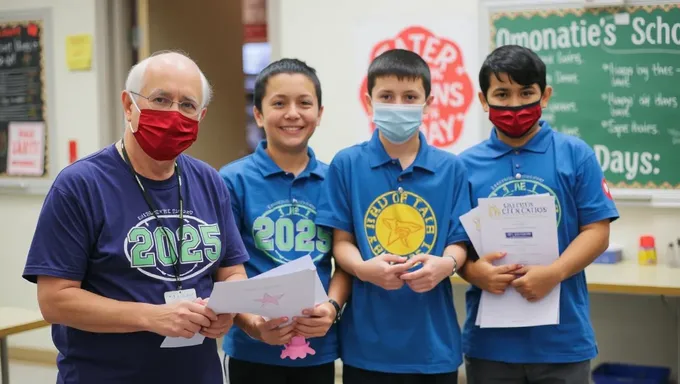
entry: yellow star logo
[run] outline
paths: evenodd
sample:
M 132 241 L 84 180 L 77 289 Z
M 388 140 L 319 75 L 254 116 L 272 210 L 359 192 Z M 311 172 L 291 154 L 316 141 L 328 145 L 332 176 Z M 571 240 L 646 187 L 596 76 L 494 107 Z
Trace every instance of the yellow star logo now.
M 391 218 L 386 218 L 382 220 L 384 224 L 390 231 L 388 239 L 388 246 L 391 245 L 397 241 L 401 241 L 404 247 L 409 247 L 408 240 L 409 236 L 414 233 L 418 231 L 423 229 L 423 226 L 415 223 L 403 221 L 397 219 Z

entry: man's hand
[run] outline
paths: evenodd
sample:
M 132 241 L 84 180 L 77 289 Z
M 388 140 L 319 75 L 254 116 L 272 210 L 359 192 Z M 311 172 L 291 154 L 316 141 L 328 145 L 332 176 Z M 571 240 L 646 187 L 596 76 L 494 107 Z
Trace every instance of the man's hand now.
M 429 292 L 443 280 L 449 277 L 453 271 L 454 263 L 451 257 L 441 257 L 424 254 L 419 254 L 409 259 L 413 264 L 422 263 L 421 268 L 415 271 L 403 274 L 399 277 L 407 283 L 412 290 L 419 293 Z
M 295 324 L 294 322 L 286 326 L 279 328 L 279 326 L 289 320 L 285 317 L 273 319 L 266 321 L 262 316 L 257 316 L 254 321 L 250 325 L 247 333 L 253 337 L 269 345 L 283 345 L 289 342 L 295 334 L 294 330 Z
M 234 314 L 221 314 L 217 316 L 217 321 L 212 321 L 210 327 L 203 327 L 199 334 L 209 338 L 217 339 L 225 335 L 229 330 L 233 324 L 234 318 Z M 209 299 L 200 299 L 200 298 L 195 301 L 203 305 L 207 305 Z
M 295 324 L 295 332 L 306 338 L 320 337 L 325 336 L 335 320 L 337 314 L 334 306 L 329 302 L 328 302 L 317 305 L 314 309 L 305 309 L 302 314 L 311 317 L 294 317 Z
M 557 284 L 561 283 L 559 273 L 551 266 L 528 266 L 521 269 L 516 273 L 525 274 L 512 282 L 512 286 L 526 299 L 532 303 L 541 299 L 551 292 Z
M 173 303 L 155 306 L 154 313 L 149 320 L 150 325 L 149 328 L 152 332 L 168 337 L 178 337 L 191 338 L 204 327 L 209 329 L 211 322 L 219 320 L 217 315 L 211 310 L 199 302 L 181 301 Z
M 412 267 L 413 263 L 407 258 L 389 254 L 384 254 L 362 262 L 356 270 L 356 274 L 359 279 L 363 281 L 368 282 L 381 287 L 387 290 L 396 290 L 401 288 L 404 282 L 398 277 Z
M 492 264 L 494 261 L 502 259 L 506 254 L 499 252 L 485 255 L 475 262 L 466 262 L 464 274 L 465 279 L 482 290 L 495 294 L 500 294 L 504 293 L 506 289 L 514 280 L 518 278 L 517 271 L 523 266 L 515 264 L 496 266 Z

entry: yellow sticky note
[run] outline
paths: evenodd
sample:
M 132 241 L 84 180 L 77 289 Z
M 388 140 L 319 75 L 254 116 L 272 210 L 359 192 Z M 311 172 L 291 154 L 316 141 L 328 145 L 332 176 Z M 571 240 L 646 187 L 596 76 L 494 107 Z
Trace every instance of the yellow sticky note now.
M 66 49 L 67 65 L 70 70 L 88 70 L 91 68 L 92 58 L 92 36 L 88 34 L 81 34 L 79 35 L 71 35 L 66 37 Z

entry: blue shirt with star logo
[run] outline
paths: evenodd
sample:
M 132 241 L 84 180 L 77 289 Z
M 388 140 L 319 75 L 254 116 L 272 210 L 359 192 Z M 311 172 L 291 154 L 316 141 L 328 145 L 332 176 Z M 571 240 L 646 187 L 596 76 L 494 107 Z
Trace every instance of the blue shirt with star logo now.
M 386 253 L 403 256 L 413 256 L 421 253 L 441 256 L 448 245 L 469 241 L 458 217 L 470 210 L 469 188 L 465 168 L 457 156 L 427 145 L 424 135 L 420 133 L 420 148 L 413 164 L 403 171 L 398 160 L 390 158 L 380 141 L 377 129 L 370 140 L 340 151 L 331 162 L 317 216 L 316 224 L 352 233 L 364 261 Z M 340 322 L 341 357 L 344 364 L 367 370 L 394 373 L 443 373 L 456 371 L 462 362 L 460 331 L 454 307 L 450 280 L 446 278 L 427 293 L 415 293 L 406 284 L 398 290 L 387 290 L 355 278 L 353 282 L 352 293 Z
M 244 265 L 249 279 L 297 258 L 309 255 L 313 260 L 324 288 L 328 291 L 331 275 L 331 255 L 332 239 L 330 230 L 315 225 L 319 195 L 329 166 L 317 160 L 312 149 L 308 149 L 309 162 L 305 170 L 296 177 L 292 174 L 284 172 L 266 153 L 267 142 L 262 140 L 253 154 L 235 161 L 221 168 L 220 173 L 230 192 L 233 215 L 250 258 Z M 303 359 L 281 359 L 282 346 L 271 346 L 250 337 L 238 327 L 232 327 L 223 342 L 225 354 L 236 359 L 265 364 L 285 366 L 312 366 L 332 362 L 338 358 L 337 328 L 333 325 L 324 337 L 309 339 L 311 348 L 315 350 L 315 355 L 309 355 Z
M 513 148 L 502 142 L 493 129 L 490 138 L 462 153 L 460 157 L 466 165 L 472 190 L 473 207 L 479 198 L 513 196 L 548 193 L 556 198 L 559 249 L 560 255 L 579 234 L 580 227 L 604 220 L 616 220 L 619 216 L 594 152 L 583 140 L 554 131 L 547 122 L 541 121 L 539 131 L 522 148 Z M 597 347 L 589 316 L 589 301 L 585 273 L 581 271 L 561 283 L 559 325 L 518 328 L 481 328 L 474 325 L 482 290 L 473 286 L 466 293 L 467 315 L 463 337 L 463 351 L 468 357 L 511 363 L 565 363 L 585 361 L 597 356 Z

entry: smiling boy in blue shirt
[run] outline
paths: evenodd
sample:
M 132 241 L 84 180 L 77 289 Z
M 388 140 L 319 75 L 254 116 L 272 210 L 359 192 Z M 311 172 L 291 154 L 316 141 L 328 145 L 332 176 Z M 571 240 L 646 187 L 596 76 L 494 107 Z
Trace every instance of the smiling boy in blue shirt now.
M 267 138 L 260 143 L 253 154 L 227 165 L 220 170 L 230 192 L 234 217 L 250 257 L 244 268 L 249 278 L 301 257 L 310 256 L 315 264 L 322 283 L 329 296 L 329 301 L 308 310 L 309 317 L 296 319 L 290 325 L 280 326 L 289 319 L 281 318 L 268 320 L 252 314 L 237 314 L 234 321 L 237 327 L 233 327 L 224 340 L 224 350 L 229 359 L 227 370 L 230 384 L 262 383 L 281 384 L 331 384 L 335 382 L 334 363 L 339 353 L 335 323 L 349 293 L 351 277 L 338 268 L 332 274 L 331 253 L 332 241 L 330 231 L 315 225 L 314 221 L 318 206 L 318 199 L 329 166 L 317 160 L 307 143 L 320 123 L 323 110 L 320 82 L 314 69 L 295 59 L 281 59 L 264 68 L 256 79 L 254 94 L 254 115 L 259 126 L 263 127 Z M 307 338 L 316 354 L 297 360 L 281 359 L 282 345 L 288 343 L 295 334 Z
M 517 46 L 503 46 L 495 50 L 486 59 L 479 73 L 480 90 L 479 99 L 494 126 L 490 138 L 460 154 L 467 167 L 475 207 L 479 198 L 543 194 L 555 196 L 560 258 L 549 266 L 537 266 L 495 265 L 491 262 L 503 257 L 494 253 L 467 263 L 460 274 L 473 285 L 467 293 L 467 318 L 464 329 L 463 347 L 466 358 L 466 371 L 469 384 L 546 384 L 551 383 L 582 384 L 590 381 L 590 360 L 597 355 L 597 347 L 589 316 L 589 300 L 584 269 L 609 246 L 610 223 L 619 216 L 598 162 L 592 149 L 583 140 L 554 131 L 547 122 L 539 120 L 552 95 L 552 88 L 546 84 L 546 67 L 539 57 L 529 49 Z M 479 328 L 475 323 L 482 289 L 498 295 L 510 286 L 531 302 L 544 298 L 557 284 L 561 284 L 559 325 L 513 328 Z
M 347 384 L 380 383 L 433 383 L 452 384 L 457 382 L 457 371 L 462 362 L 460 336 L 449 277 L 465 262 L 467 237 L 459 220 L 459 216 L 470 210 L 469 186 L 463 164 L 455 155 L 429 146 L 419 129 L 432 101 L 429 67 L 421 57 L 411 51 L 396 49 L 381 54 L 369 66 L 367 99 L 377 128 L 370 140 L 340 151 L 331 162 L 317 216 L 317 224 L 333 228 L 334 243 L 333 250 L 337 263 L 355 278 L 352 287 L 352 295 L 346 306 L 340 326 L 341 357 L 343 361 L 343 381 Z

